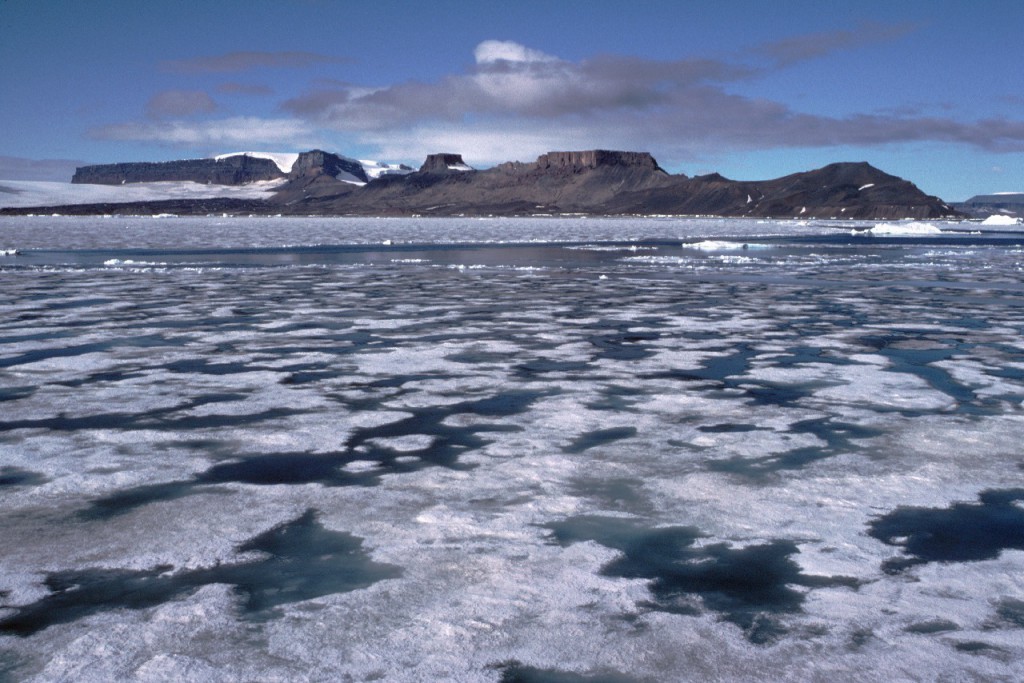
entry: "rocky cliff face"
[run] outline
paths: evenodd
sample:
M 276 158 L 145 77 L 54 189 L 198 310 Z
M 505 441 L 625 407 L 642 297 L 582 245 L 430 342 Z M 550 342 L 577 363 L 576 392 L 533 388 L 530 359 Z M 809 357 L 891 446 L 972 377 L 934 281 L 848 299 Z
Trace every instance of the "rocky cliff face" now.
M 190 181 L 207 184 L 238 185 L 257 181 L 278 179 L 286 176 L 272 160 L 240 155 L 221 159 L 196 159 L 165 162 L 140 162 L 85 166 L 77 168 L 71 182 L 81 184 L 94 184 L 117 185 L 129 183 L 171 181 Z
M 603 150 L 589 150 L 587 151 L 573 151 L 551 152 L 541 155 L 536 162 L 537 167 L 542 169 L 553 168 L 590 169 L 606 166 L 619 166 L 645 168 L 652 170 L 661 170 L 657 163 L 651 154 L 644 152 L 634 152 Z
M 429 173 L 470 170 L 470 167 L 463 160 L 461 154 L 449 153 L 436 153 L 428 155 L 426 159 L 419 169 L 420 172 L 429 172 Z
M 164 162 L 137 162 L 87 166 L 77 168 L 71 183 L 116 185 L 129 183 L 171 181 L 190 181 L 207 184 L 238 185 L 256 181 L 286 178 L 306 182 L 324 176 L 350 182 L 365 183 L 370 180 L 363 167 L 358 161 L 320 150 L 313 150 L 299 155 L 288 174 L 282 172 L 273 160 L 241 154 L 219 159 L 195 159 Z
M 358 161 L 320 150 L 314 150 L 307 152 L 301 153 L 294 164 L 288 177 L 293 180 L 310 180 L 323 175 L 330 176 L 338 179 L 366 183 L 369 179 L 363 167 Z

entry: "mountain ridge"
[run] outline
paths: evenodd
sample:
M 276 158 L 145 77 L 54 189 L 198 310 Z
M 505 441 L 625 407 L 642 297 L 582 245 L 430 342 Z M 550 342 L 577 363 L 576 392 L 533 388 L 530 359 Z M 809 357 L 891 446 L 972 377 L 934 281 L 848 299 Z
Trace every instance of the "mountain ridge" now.
M 472 169 L 457 153 L 431 154 L 419 170 L 363 162 L 320 150 L 300 153 L 286 175 L 272 160 L 244 154 L 178 164 L 176 172 L 197 171 L 189 180 L 211 183 L 211 174 L 233 184 L 245 184 L 249 176 L 268 175 L 283 181 L 267 199 L 217 203 L 240 213 L 319 215 L 702 215 L 789 218 L 924 219 L 960 215 L 940 198 L 927 195 L 910 182 L 877 169 L 866 162 L 837 162 L 820 168 L 762 181 L 736 181 L 715 173 L 693 177 L 665 172 L 649 152 L 594 150 L 547 152 L 532 162 L 508 162 L 483 170 Z M 212 204 L 208 199 L 194 204 L 185 199 L 145 202 L 4 209 L 5 213 L 27 213 L 29 209 L 67 213 L 117 213 L 122 210 L 151 211 L 150 204 L 182 213 L 199 213 Z M 87 178 L 102 178 L 111 185 L 167 168 L 143 162 L 77 168 L 74 182 L 81 183 Z M 367 163 L 380 165 L 372 176 L 364 171 Z

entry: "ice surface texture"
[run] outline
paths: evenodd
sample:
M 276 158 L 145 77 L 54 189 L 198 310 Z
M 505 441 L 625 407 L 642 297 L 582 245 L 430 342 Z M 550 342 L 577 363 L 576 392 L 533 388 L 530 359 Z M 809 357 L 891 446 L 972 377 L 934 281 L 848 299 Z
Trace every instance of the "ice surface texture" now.
M 383 680 L 544 681 L 1021 679 L 1024 675 L 1024 461 L 1019 448 L 1024 412 L 1024 234 L 943 223 L 939 234 L 850 235 L 850 224 L 646 220 L 515 220 L 73 219 L 35 217 L 0 221 L 0 245 L 19 249 L 0 268 L 0 680 Z

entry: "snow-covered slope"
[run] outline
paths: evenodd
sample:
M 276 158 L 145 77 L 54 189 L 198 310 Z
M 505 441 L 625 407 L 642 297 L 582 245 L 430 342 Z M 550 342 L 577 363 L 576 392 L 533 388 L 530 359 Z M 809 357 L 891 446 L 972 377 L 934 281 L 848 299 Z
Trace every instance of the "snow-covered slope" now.
M 402 164 L 389 164 L 384 162 L 371 160 L 358 160 L 368 177 L 372 180 L 380 177 L 384 175 L 403 175 L 411 173 L 416 170 Z
M 269 159 L 274 162 L 283 173 L 288 173 L 299 156 L 299 153 L 286 153 L 247 151 L 245 152 L 240 152 L 217 155 L 213 159 L 220 160 L 236 156 L 249 156 L 255 158 Z
M 232 198 L 245 199 L 267 199 L 288 179 L 279 179 L 236 185 L 221 185 L 182 181 L 150 182 L 115 185 L 15 180 L 0 180 L 0 208 L 12 208 L 82 204 L 152 201 L 179 199 Z M 219 155 L 212 158 L 219 160 L 243 155 L 272 160 L 283 173 L 289 173 L 300 153 L 246 151 Z M 362 166 L 371 181 L 384 175 L 413 173 L 415 169 L 401 164 L 394 164 L 373 160 L 359 160 L 342 157 Z M 364 186 L 364 181 L 350 174 L 341 174 L 338 180 Z
M 56 206 L 60 205 L 151 201 L 178 199 L 200 199 L 222 197 L 245 199 L 266 199 L 280 186 L 285 183 L 286 179 L 262 181 L 237 186 L 216 185 L 182 181 L 139 183 L 120 185 L 77 184 L 41 181 L 0 181 L 0 208 L 12 207 Z

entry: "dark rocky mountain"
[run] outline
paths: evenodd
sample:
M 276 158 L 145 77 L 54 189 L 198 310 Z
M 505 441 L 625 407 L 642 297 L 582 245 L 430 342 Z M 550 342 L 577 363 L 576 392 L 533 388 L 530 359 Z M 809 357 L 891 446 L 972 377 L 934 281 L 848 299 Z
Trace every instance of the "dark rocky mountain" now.
M 267 201 L 237 200 L 173 200 L 122 205 L 92 205 L 91 213 L 164 212 L 202 214 L 215 205 L 234 213 L 275 213 L 317 215 L 525 215 L 548 214 L 643 215 L 647 214 L 869 219 L 937 218 L 958 213 L 937 197 L 925 195 L 914 184 L 864 163 L 836 163 L 818 169 L 765 181 L 734 181 L 717 174 L 692 177 L 667 174 L 649 153 L 601 150 L 549 152 L 531 163 L 508 162 L 486 170 L 473 170 L 456 153 L 430 154 L 418 172 L 369 178 L 359 163 L 318 149 L 301 154 L 287 176 L 274 171 L 288 179 Z M 163 164 L 119 164 L 78 170 L 76 183 L 90 177 L 138 177 L 153 173 L 148 167 Z M 84 206 L 72 207 L 39 207 L 5 212 L 30 212 L 89 213 Z M 230 157 L 217 164 L 232 160 L 247 172 L 253 162 L 272 162 L 251 157 Z M 187 167 L 207 173 L 206 164 Z M 103 173 L 89 169 L 111 169 Z
M 545 154 L 533 163 L 509 162 L 484 171 L 456 170 L 465 167 L 458 155 L 424 164 L 425 170 L 404 176 L 379 178 L 359 190 L 336 197 L 321 197 L 315 206 L 316 213 L 374 215 L 454 215 L 513 215 L 545 213 L 607 213 L 603 205 L 620 193 L 659 187 L 671 182 L 672 177 L 660 169 L 649 154 L 592 151 Z
M 78 184 L 94 184 L 117 185 L 142 182 L 185 181 L 225 185 L 238 185 L 257 181 L 278 179 L 286 176 L 272 160 L 244 155 L 237 155 L 220 159 L 196 159 L 162 162 L 136 162 L 86 166 L 77 168 L 71 182 Z
M 307 201 L 313 201 L 322 196 L 338 197 L 347 194 L 370 180 L 361 164 L 355 160 L 320 150 L 313 150 L 299 154 L 288 176 L 288 182 L 278 189 L 275 195 L 275 203 L 285 206 L 295 206 Z
M 764 181 L 734 181 L 715 174 L 686 179 L 675 175 L 670 185 L 637 193 L 621 193 L 603 207 L 609 213 L 632 213 L 635 206 L 646 206 L 649 213 L 767 217 L 853 218 L 862 219 L 935 218 L 956 214 L 954 210 L 936 197 L 926 195 L 910 182 L 883 172 L 864 162 L 832 164 L 819 169 Z
M 324 193 L 303 207 L 316 213 L 339 214 L 505 215 L 582 213 L 615 215 L 650 214 L 881 219 L 908 218 L 936 218 L 957 213 L 938 198 L 926 195 L 910 182 L 885 173 L 865 163 L 841 163 L 768 181 L 732 181 L 718 174 L 694 177 L 667 174 L 648 153 L 597 150 L 582 152 L 551 152 L 530 163 L 511 162 L 483 171 L 449 171 L 432 164 L 420 172 L 397 178 L 381 178 L 356 191 L 332 197 Z
M 321 176 L 328 176 L 336 179 L 351 176 L 351 180 L 363 183 L 370 181 L 364 169 L 358 161 L 320 150 L 314 150 L 300 154 L 294 163 L 288 176 L 291 180 L 308 181 Z
M 420 172 L 446 172 L 454 170 L 458 171 L 473 170 L 463 160 L 461 154 L 447 153 L 436 153 L 428 155 L 426 159 L 419 169 Z

